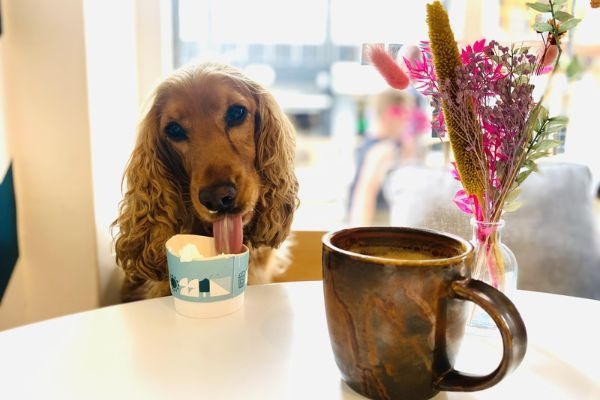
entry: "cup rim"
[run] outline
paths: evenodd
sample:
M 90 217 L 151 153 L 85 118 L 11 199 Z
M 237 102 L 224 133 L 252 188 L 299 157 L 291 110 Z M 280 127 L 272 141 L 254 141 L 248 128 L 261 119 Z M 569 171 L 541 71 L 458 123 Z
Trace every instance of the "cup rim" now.
M 165 243 L 165 247 L 166 251 L 175 257 L 179 258 L 180 256 L 173 251 L 170 245 L 175 240 L 179 238 L 185 238 L 189 240 L 201 238 L 202 239 L 214 240 L 214 237 L 210 236 L 188 233 L 179 233 L 171 236 Z M 223 253 L 207 256 L 200 260 L 194 260 L 190 262 L 198 261 L 202 261 L 211 260 L 222 258 L 239 257 L 244 255 L 250 251 L 249 247 L 242 243 L 242 250 L 238 253 Z
M 335 251 L 356 259 L 366 261 L 396 265 L 413 266 L 451 265 L 466 259 L 474 254 L 474 246 L 470 241 L 458 235 L 434 229 L 399 226 L 363 226 L 361 227 L 353 227 L 330 231 L 323 235 L 322 240 L 323 246 Z M 463 247 L 463 251 L 456 255 L 451 257 L 421 259 L 417 260 L 411 259 L 404 260 L 395 258 L 384 257 L 362 254 L 347 250 L 333 244 L 332 239 L 337 236 L 346 235 L 353 232 L 368 232 L 371 231 L 389 231 L 401 233 L 419 233 L 455 241 Z

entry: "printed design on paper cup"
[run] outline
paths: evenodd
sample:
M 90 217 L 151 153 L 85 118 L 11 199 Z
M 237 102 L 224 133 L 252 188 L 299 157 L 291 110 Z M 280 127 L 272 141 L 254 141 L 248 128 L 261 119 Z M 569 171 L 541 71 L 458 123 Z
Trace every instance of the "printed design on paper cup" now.
M 178 291 L 182 296 L 195 297 L 201 297 L 224 296 L 231 294 L 231 291 L 227 289 L 232 287 L 231 282 L 231 278 L 224 278 L 212 280 L 206 278 L 201 280 L 199 279 L 193 279 L 183 278 L 178 281 Z
M 246 286 L 247 284 L 247 276 L 246 271 L 243 271 L 238 274 L 238 288 L 242 288 Z
M 202 261 L 183 261 L 168 252 L 170 275 L 170 285 L 173 296 L 185 301 L 202 302 L 219 301 L 235 297 L 243 293 L 247 285 L 247 275 L 248 253 L 227 257 L 212 258 L 210 262 Z
M 170 274 L 170 281 L 171 291 L 174 292 L 179 292 L 179 282 L 173 274 Z

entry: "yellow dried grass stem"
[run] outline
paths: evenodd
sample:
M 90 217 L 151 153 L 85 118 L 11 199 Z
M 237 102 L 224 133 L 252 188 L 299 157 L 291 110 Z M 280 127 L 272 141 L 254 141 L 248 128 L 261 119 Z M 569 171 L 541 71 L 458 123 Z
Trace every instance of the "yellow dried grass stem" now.
M 485 184 L 483 166 L 479 158 L 483 153 L 477 154 L 481 148 L 480 137 L 476 117 L 471 107 L 465 107 L 466 113 L 448 106 L 447 102 L 442 99 L 442 105 L 446 126 L 457 167 L 463 186 L 466 192 L 477 196 L 483 206 L 483 195 L 485 191 Z M 431 4 L 427 4 L 427 24 L 434 69 L 440 85 L 440 90 L 451 98 L 455 97 L 456 86 L 454 84 L 446 85 L 446 81 L 455 82 L 456 78 L 456 68 L 461 65 L 460 54 L 450 25 L 448 16 L 442 4 L 437 0 Z M 472 148 L 473 144 L 477 144 L 478 150 Z

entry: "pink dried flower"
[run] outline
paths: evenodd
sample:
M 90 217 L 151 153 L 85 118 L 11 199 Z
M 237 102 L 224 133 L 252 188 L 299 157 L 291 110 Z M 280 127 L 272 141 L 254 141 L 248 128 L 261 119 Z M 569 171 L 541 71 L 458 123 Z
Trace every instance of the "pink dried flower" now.
M 369 59 L 391 87 L 400 90 L 405 89 L 409 83 L 409 79 L 406 73 L 382 46 L 375 45 L 370 47 L 368 51 L 368 57 Z

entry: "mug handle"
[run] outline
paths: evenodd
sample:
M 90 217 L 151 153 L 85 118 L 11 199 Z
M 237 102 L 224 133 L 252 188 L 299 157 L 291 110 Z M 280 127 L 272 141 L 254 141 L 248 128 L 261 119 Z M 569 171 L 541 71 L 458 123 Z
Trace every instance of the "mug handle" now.
M 481 281 L 473 279 L 467 279 L 453 282 L 451 287 L 458 298 L 474 302 L 490 315 L 499 329 L 503 344 L 503 352 L 501 361 L 497 368 L 487 375 L 472 375 L 452 369 L 441 378 L 436 384 L 437 388 L 444 391 L 476 391 L 488 388 L 498 383 L 506 376 L 519 366 L 525 355 L 527 346 L 527 332 L 523 321 L 517 309 L 506 295 L 489 285 Z

